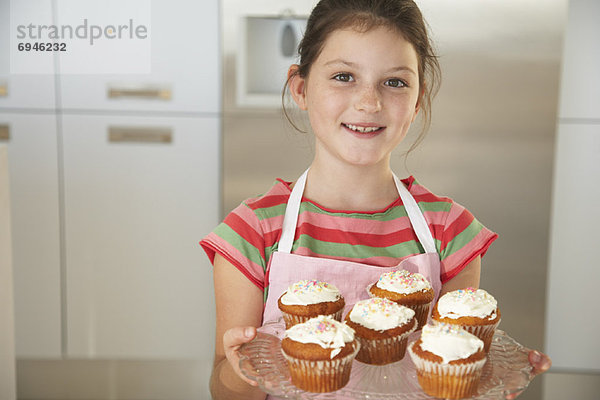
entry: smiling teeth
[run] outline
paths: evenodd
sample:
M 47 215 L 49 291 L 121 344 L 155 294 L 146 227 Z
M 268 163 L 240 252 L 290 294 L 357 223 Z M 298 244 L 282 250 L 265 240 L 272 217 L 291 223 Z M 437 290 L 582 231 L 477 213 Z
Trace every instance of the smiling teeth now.
M 378 130 L 382 128 L 378 127 L 362 127 L 354 125 L 349 124 L 345 124 L 348 128 L 354 131 L 360 132 L 363 133 L 370 133 Z

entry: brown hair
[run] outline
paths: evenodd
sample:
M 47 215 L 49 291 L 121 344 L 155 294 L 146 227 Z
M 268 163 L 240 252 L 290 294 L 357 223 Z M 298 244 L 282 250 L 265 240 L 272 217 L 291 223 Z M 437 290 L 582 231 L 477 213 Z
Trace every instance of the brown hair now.
M 429 37 L 425 21 L 417 5 L 411 0 L 321 0 L 312 11 L 307 22 L 306 31 L 298 49 L 300 60 L 298 69 L 287 80 L 283 90 L 282 97 L 283 101 L 290 79 L 296 74 L 306 78 L 312 65 L 319 55 L 329 35 L 336 30 L 352 27 L 365 32 L 375 27 L 386 26 L 400 33 L 408 42 L 412 44 L 417 54 L 420 93 L 419 98 L 420 110 L 422 114 L 423 126 L 422 130 L 409 152 L 415 148 L 422 140 L 431 122 L 431 106 L 432 100 L 438 90 L 441 79 L 441 71 Z M 284 104 L 283 110 L 287 119 L 296 129 L 300 130 L 290 119 Z

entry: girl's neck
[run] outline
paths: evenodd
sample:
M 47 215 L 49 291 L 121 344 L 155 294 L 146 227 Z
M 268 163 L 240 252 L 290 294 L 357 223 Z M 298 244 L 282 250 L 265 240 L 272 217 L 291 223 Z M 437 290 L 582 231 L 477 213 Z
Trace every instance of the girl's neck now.
M 316 157 L 310 168 L 304 193 L 305 197 L 327 208 L 338 210 L 357 211 L 373 211 L 382 210 L 398 198 L 398 193 L 393 180 L 393 175 L 388 162 L 381 165 L 365 166 L 350 166 L 346 164 L 331 164 L 323 165 Z

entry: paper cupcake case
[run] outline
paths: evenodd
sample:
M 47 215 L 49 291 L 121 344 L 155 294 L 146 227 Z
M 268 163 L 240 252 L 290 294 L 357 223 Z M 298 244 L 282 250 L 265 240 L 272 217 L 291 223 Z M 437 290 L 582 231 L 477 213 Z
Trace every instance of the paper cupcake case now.
M 356 335 L 354 336 L 359 342 L 361 346 L 355 360 L 368 364 L 375 365 L 383 365 L 399 361 L 403 359 L 406 351 L 409 336 L 416 330 L 416 323 L 413 328 L 406 332 L 396 337 L 381 339 L 366 339 Z
M 418 305 L 403 305 L 406 307 L 412 309 L 415 313 L 415 317 L 418 323 L 416 330 L 420 330 L 427 322 L 432 302 L 428 302 L 430 303 L 426 303 Z M 370 288 L 376 283 L 374 283 L 367 286 L 366 289 L 367 294 L 372 298 L 377 296 L 370 292 Z
M 500 322 L 499 320 L 497 323 L 489 325 L 460 325 L 470 333 L 476 336 L 484 342 L 484 350 L 487 354 L 489 352 L 494 334 Z
M 418 321 L 418 325 L 417 330 L 419 330 L 425 325 L 426 325 L 429 314 L 431 303 L 424 303 L 426 304 L 416 305 L 407 305 L 406 307 L 413 309 L 415 312 L 415 317 Z
M 354 351 L 350 354 L 342 358 L 329 360 L 316 360 L 318 361 L 300 359 L 288 355 L 282 351 L 282 353 L 288 364 L 292 383 L 297 387 L 308 392 L 314 392 L 318 393 L 331 392 L 338 390 L 346 385 L 349 380 L 353 361 L 360 348 L 360 342 L 354 341 Z
M 354 360 L 350 375 L 350 381 L 342 388 L 334 392 L 322 393 L 309 392 L 298 388 L 292 383 L 288 364 L 282 352 L 280 339 L 285 331 L 283 320 L 271 322 L 260 328 L 256 338 L 240 348 L 240 369 L 246 377 L 256 382 L 263 391 L 275 397 L 300 400 L 338 400 L 342 399 L 365 400 L 369 399 L 386 400 L 432 400 L 431 396 L 424 392 L 418 382 L 415 366 L 410 356 L 406 356 L 399 362 L 383 365 L 370 365 Z M 527 350 L 502 330 L 496 330 L 487 361 L 484 366 L 475 397 L 471 400 L 504 400 L 508 393 L 516 393 L 525 390 L 532 378 Z
M 486 362 L 485 358 L 469 364 L 460 364 L 456 365 L 448 364 L 444 364 L 423 359 L 413 352 L 414 341 L 408 348 L 409 353 L 417 371 L 417 378 L 424 392 L 435 397 L 451 399 L 459 399 L 473 396 L 477 390 L 483 368 Z
M 312 318 L 316 317 L 316 315 L 312 316 L 302 316 L 291 314 L 281 311 L 286 328 L 287 329 L 297 324 L 303 323 L 307 321 Z M 344 309 L 343 308 L 335 313 L 331 314 L 322 314 L 325 315 L 330 316 L 336 320 L 342 322 L 342 318 Z

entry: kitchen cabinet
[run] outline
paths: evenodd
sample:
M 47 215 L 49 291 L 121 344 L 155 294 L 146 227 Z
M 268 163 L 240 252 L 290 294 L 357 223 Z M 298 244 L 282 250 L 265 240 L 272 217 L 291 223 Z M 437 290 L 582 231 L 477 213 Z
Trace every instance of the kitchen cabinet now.
M 12 254 L 15 304 L 15 353 L 18 358 L 56 358 L 62 355 L 61 334 L 61 285 L 59 183 L 59 153 L 57 130 L 54 58 L 52 54 L 37 58 L 37 66 L 47 73 L 41 74 L 11 74 L 11 62 L 15 52 L 10 39 L 9 29 L 24 21 L 33 20 L 48 23 L 53 19 L 51 2 L 41 2 L 35 7 L 27 7 L 26 2 L 16 2 L 2 1 L 0 5 L 0 62 L 0 142 L 7 145 L 10 181 Z M 14 72 L 25 72 L 16 68 Z
M 33 6 L 25 1 L 1 1 L 0 6 L 0 63 L 0 109 L 21 109 L 54 111 L 56 106 L 55 99 L 54 55 L 50 54 L 39 55 L 27 54 L 23 55 L 33 57 L 35 63 L 28 64 L 44 74 L 23 74 L 28 71 L 24 68 L 19 68 L 19 64 L 12 65 L 15 73 L 11 75 L 11 64 L 14 56 L 18 54 L 15 48 L 17 41 L 10 41 L 12 29 L 21 22 L 28 21 L 38 21 L 49 24 L 53 19 L 51 2 L 38 2 Z
M 600 77 L 597 71 L 600 67 L 600 47 L 595 40 L 590 39 L 598 36 L 598 30 L 597 18 L 600 12 L 600 3 L 592 2 L 569 2 L 568 19 L 564 41 L 562 63 L 559 112 L 559 118 L 574 121 L 587 123 L 591 121 L 600 119 Z
M 211 269 L 198 244 L 199 238 L 218 223 L 219 193 L 219 118 L 130 117 L 78 116 L 63 116 L 65 188 L 66 289 L 68 297 L 67 323 L 68 357 L 137 358 L 212 358 L 212 349 L 206 349 L 207 339 L 214 336 L 214 326 L 206 322 L 214 320 Z
M 7 144 L 10 179 L 12 242 L 14 273 L 16 348 L 16 355 L 23 358 L 34 357 L 49 358 L 61 356 L 61 291 L 58 148 L 56 126 L 56 116 L 48 114 L 22 113 L 10 113 L 0 112 L 0 142 Z
M 146 74 L 100 74 L 96 75 L 62 74 L 61 79 L 62 107 L 68 110 L 148 111 L 169 112 L 218 113 L 221 107 L 219 49 L 218 1 L 162 0 L 154 0 L 150 2 L 151 21 L 149 38 L 151 45 L 151 65 L 150 72 Z M 58 1 L 57 18 L 59 22 L 66 17 L 69 7 L 62 7 Z M 108 52 L 100 59 L 111 60 L 115 55 Z M 95 13 L 102 12 L 103 2 L 95 5 L 100 8 Z
M 76 74 L 67 69 L 61 54 L 55 54 L 52 69 L 43 74 L 12 74 L 5 56 L 0 62 L 0 141 L 7 142 L 11 183 L 13 254 L 15 277 L 16 356 L 31 359 L 89 358 L 104 359 L 195 359 L 212 364 L 214 335 L 214 307 L 211 266 L 197 242 L 217 224 L 220 215 L 221 121 L 221 78 L 218 1 L 151 0 L 151 66 L 149 74 Z M 67 21 L 69 1 L 52 0 L 39 7 L 23 7 L 33 21 Z M 111 11 L 127 9 L 119 2 L 86 3 L 89 16 L 99 6 Z M 7 55 L 11 46 L 7 29 L 0 31 L 0 50 Z M 7 23 L 15 9 L 7 11 L 8 2 L 0 2 L 0 24 Z M 109 63 L 114 53 L 101 53 Z

